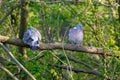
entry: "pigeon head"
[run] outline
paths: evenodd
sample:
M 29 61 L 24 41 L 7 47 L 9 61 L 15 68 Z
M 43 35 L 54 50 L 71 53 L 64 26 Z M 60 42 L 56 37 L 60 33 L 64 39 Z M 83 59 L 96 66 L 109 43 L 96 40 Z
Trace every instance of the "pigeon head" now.
M 23 39 L 24 43 L 28 44 L 30 47 L 30 49 L 35 50 L 36 50 L 40 49 L 39 45 L 39 41 L 41 41 L 41 35 L 35 28 L 31 27 L 27 28 L 29 29 L 24 33 L 24 35 Z
M 78 24 L 77 23 L 76 28 L 82 28 L 84 26 L 82 24 Z
M 31 26 L 27 29 L 29 30 L 33 30 L 35 29 Z

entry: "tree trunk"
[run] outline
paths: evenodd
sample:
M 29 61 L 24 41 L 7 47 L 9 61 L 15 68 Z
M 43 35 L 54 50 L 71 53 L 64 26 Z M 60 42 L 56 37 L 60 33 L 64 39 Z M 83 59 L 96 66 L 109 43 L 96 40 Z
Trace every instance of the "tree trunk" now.
M 21 15 L 20 19 L 20 23 L 19 34 L 19 38 L 22 39 L 23 39 L 24 32 L 26 31 L 27 27 L 28 19 L 27 21 L 28 17 L 28 1 L 26 0 L 22 0 L 20 1 L 21 5 L 21 8 L 20 6 L 21 10 L 20 17 Z M 19 47 L 19 52 L 24 56 L 22 57 L 27 58 L 26 50 L 25 47 Z

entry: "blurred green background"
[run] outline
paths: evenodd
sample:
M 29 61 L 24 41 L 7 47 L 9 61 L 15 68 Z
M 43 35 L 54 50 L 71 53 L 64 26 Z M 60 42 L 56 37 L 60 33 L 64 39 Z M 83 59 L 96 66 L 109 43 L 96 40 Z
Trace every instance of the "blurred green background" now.
M 120 56 L 120 16 L 119 18 L 120 12 L 120 5 L 120 1 L 110 0 L 62 0 L 64 1 L 58 0 L 42 0 L 44 1 L 38 0 L 30 0 L 32 1 L 28 1 L 28 27 L 31 26 L 35 27 L 37 29 L 41 32 L 42 38 L 42 43 L 60 42 L 64 43 L 68 43 L 67 38 L 67 32 L 70 27 L 74 27 L 76 24 L 81 23 L 83 24 L 84 35 L 84 39 L 82 43 L 83 45 L 88 46 L 100 47 L 101 48 L 108 51 L 109 54 L 112 54 L 112 56 L 104 56 L 95 54 L 91 54 L 82 52 L 78 52 L 66 50 L 55 50 L 33 51 L 28 48 L 25 50 L 27 50 L 28 60 L 24 60 L 23 56 L 19 53 L 18 48 L 17 46 L 7 44 L 10 50 L 13 54 L 32 74 L 38 80 L 120 80 L 120 59 L 114 56 L 114 54 Z M 12 38 L 18 38 L 20 23 L 20 6 L 20 2 L 16 0 L 2 0 L 0 8 L 0 35 L 8 36 Z M 21 80 L 30 80 L 30 78 L 28 77 L 24 79 L 22 78 L 26 77 L 25 73 L 16 65 L 14 65 L 14 63 L 2 48 L 0 46 L 0 56 L 6 59 L 8 61 L 4 63 L 5 67 Z M 98 74 L 93 74 L 81 72 L 75 73 L 77 72 L 66 70 L 68 69 L 62 69 L 55 66 L 56 65 L 65 65 L 65 64 L 74 68 L 78 68 L 83 69 L 87 71 L 91 71 L 93 69 L 86 67 L 85 63 L 86 64 L 95 69 L 100 73 Z M 2 70 L 0 70 L 0 80 L 13 80 Z M 71 60 L 70 57 L 71 57 L 81 62 L 81 63 Z M 2 62 L 1 60 L 0 63 Z

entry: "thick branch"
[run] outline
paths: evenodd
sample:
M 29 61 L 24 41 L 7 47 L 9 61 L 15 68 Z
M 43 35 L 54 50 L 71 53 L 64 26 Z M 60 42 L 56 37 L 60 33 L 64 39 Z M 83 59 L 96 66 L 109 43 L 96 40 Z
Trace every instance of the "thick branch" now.
M 77 47 L 75 44 L 74 46 L 70 44 L 60 43 L 43 43 L 41 44 L 40 45 L 40 49 L 41 47 L 40 51 L 43 50 L 48 50 L 57 49 L 61 49 L 73 51 L 83 52 L 97 54 L 104 54 L 104 50 L 102 48 L 98 48 L 92 47 L 83 46 Z M 25 45 L 21 39 L 9 39 L 9 37 L 4 36 L 0 36 L 0 42 L 6 42 L 6 43 L 18 46 L 23 47 L 28 47 L 26 48 L 30 47 L 26 44 Z

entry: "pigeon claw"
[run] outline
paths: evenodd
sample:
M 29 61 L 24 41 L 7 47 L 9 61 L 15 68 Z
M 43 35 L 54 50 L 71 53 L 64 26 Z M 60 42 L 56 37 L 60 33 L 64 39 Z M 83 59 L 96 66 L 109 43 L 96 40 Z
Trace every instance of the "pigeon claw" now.
M 40 47 L 38 46 L 30 46 L 30 49 L 33 50 L 40 50 Z

